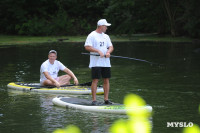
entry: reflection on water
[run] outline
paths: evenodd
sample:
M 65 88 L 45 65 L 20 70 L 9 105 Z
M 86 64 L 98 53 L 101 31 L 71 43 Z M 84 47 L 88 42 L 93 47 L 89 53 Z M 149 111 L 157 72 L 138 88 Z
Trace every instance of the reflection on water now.
M 30 64 L 26 64 L 28 63 L 25 61 L 23 62 L 19 62 L 21 63 L 16 64 L 16 68 L 17 70 L 15 75 L 15 79 L 16 78 L 18 82 L 23 81 L 24 81 L 23 77 L 31 73 L 29 72 L 31 71 L 26 71 L 30 68 Z
M 160 64 L 164 64 L 163 66 L 153 65 L 143 62 L 125 59 L 111 58 L 112 70 L 112 77 L 110 81 L 111 86 L 110 95 L 110 99 L 117 103 L 122 103 L 125 96 L 130 93 L 134 93 L 139 95 L 146 100 L 147 103 L 153 107 L 153 112 L 152 123 L 153 127 L 152 131 L 160 133 L 180 133 L 183 128 L 167 128 L 167 122 L 172 122 L 176 121 L 181 122 L 192 122 L 200 125 L 200 121 L 198 112 L 200 92 L 200 84 L 199 80 L 200 76 L 200 61 L 199 63 L 200 55 L 198 51 L 200 45 L 196 44 L 154 44 L 144 43 L 140 44 L 124 43 L 114 43 L 115 49 L 113 54 L 117 55 L 142 59 Z M 90 69 L 88 68 L 89 56 L 80 54 L 85 51 L 82 43 L 58 43 L 56 44 L 48 44 L 25 46 L 13 46 L 0 48 L 0 54 L 2 58 L 0 68 L 0 131 L 5 133 L 9 132 L 18 132 L 22 133 L 27 132 L 37 132 L 44 133 L 51 132 L 58 128 L 63 128 L 70 124 L 76 125 L 84 132 L 108 132 L 108 128 L 112 125 L 113 122 L 121 118 L 124 119 L 128 119 L 127 115 L 121 115 L 85 112 L 78 110 L 60 108 L 52 104 L 51 99 L 59 95 L 49 94 L 34 93 L 10 90 L 5 86 L 10 82 L 16 81 L 29 82 L 39 82 L 39 72 L 41 63 L 45 61 L 49 50 L 54 48 L 58 53 L 58 59 L 75 73 L 78 78 L 80 83 L 91 81 L 90 75 Z M 91 96 L 77 96 L 84 98 L 91 100 Z M 97 100 L 103 100 L 103 96 L 97 96 Z

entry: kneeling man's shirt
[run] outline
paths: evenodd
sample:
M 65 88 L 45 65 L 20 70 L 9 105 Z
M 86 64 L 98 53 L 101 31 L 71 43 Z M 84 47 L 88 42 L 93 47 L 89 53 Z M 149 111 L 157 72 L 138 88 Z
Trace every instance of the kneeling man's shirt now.
M 53 78 L 57 78 L 58 77 L 58 73 L 60 69 L 61 70 L 63 71 L 66 67 L 59 61 L 55 60 L 54 63 L 55 64 L 52 64 L 48 61 L 50 60 L 46 60 L 41 66 L 40 71 L 40 75 L 41 73 L 40 78 L 40 82 L 42 82 L 47 79 L 44 74 L 44 72 L 48 72 L 51 77 Z

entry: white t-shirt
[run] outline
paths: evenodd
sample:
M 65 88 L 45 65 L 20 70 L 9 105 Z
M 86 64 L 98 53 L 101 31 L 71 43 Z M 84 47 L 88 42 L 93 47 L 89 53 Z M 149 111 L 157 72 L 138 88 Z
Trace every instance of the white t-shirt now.
M 105 55 L 109 47 L 112 46 L 111 40 L 110 39 L 108 35 L 104 33 L 100 33 L 102 34 L 95 32 L 97 31 L 94 31 L 90 33 L 87 38 L 85 44 L 85 46 L 91 46 L 96 49 L 100 50 Z M 93 67 L 111 67 L 110 60 L 110 58 L 104 58 L 106 57 L 101 58 L 100 56 L 92 56 L 91 54 L 90 58 L 90 62 L 89 66 L 90 68 Z M 92 52 L 89 53 L 93 54 L 97 54 L 98 53 Z
M 53 78 L 57 78 L 59 70 L 63 70 L 62 71 L 66 68 L 60 61 L 55 60 L 54 63 L 55 64 L 51 64 L 49 61 L 49 59 L 44 62 L 43 63 L 41 66 L 40 71 L 40 83 L 41 83 L 45 80 L 47 79 L 44 74 L 43 72 L 48 72 L 51 77 Z

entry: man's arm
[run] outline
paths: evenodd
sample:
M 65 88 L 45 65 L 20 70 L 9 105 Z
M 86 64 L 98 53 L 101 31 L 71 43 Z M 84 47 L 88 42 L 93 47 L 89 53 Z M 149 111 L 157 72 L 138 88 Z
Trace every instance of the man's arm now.
M 114 49 L 113 45 L 112 47 L 111 45 L 108 49 L 108 51 L 106 53 L 106 57 L 109 58 L 110 57 L 110 53 L 112 53 Z
M 53 82 L 56 87 L 60 87 L 60 85 L 55 79 L 50 76 L 48 72 L 43 72 L 46 78 L 52 82 L 52 84 Z
M 101 56 L 99 57 L 104 57 L 104 55 L 100 50 L 96 49 L 91 46 L 85 46 L 85 49 L 90 52 L 95 52 L 99 54 Z
M 74 84 L 77 85 L 79 84 L 78 80 L 74 74 L 70 69 L 66 68 L 64 70 L 62 70 L 74 79 Z

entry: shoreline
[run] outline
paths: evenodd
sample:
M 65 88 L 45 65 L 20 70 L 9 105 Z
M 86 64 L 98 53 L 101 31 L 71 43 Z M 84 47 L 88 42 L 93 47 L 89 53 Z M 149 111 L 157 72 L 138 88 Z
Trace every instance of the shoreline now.
M 26 45 L 31 44 L 54 43 L 63 42 L 76 43 L 84 43 L 86 39 L 87 36 L 25 36 L 7 35 L 0 35 L 0 46 L 15 45 Z M 137 34 L 129 36 L 125 35 L 110 35 L 111 40 L 113 43 L 116 42 L 136 42 L 140 43 L 144 42 L 155 43 L 200 43 L 200 40 L 188 38 L 186 37 L 180 37 L 162 36 L 162 37 L 157 35 L 141 34 Z

